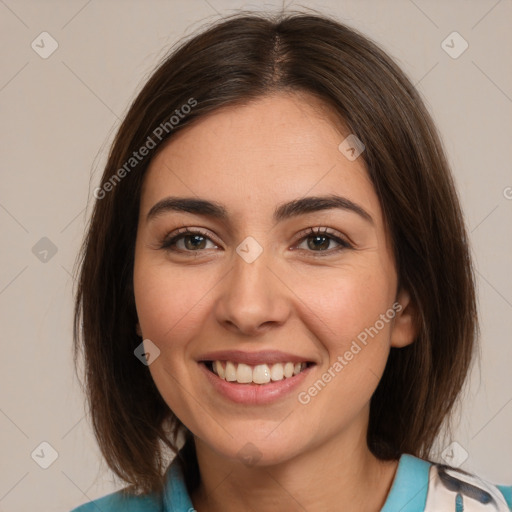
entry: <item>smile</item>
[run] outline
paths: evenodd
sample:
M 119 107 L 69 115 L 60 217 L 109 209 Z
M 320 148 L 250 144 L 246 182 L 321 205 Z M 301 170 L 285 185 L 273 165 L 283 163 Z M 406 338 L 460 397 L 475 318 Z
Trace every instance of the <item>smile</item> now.
M 251 365 L 229 361 L 224 361 L 217 360 L 213 361 L 204 361 L 206 367 L 220 378 L 228 382 L 235 382 L 241 384 L 256 384 L 263 385 L 291 378 L 297 375 L 306 369 L 311 363 L 304 362 L 268 363 Z
M 248 405 L 267 405 L 282 399 L 293 397 L 293 391 L 300 387 L 319 363 L 318 359 L 313 355 L 297 354 L 273 350 L 246 351 L 236 350 L 217 350 L 202 354 L 196 359 L 206 384 L 205 391 L 207 396 L 212 390 L 223 398 L 236 403 Z

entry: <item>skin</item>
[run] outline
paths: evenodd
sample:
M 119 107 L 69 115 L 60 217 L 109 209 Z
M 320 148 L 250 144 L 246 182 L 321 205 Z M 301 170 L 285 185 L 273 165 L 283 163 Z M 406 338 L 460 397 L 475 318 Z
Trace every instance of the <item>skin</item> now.
M 380 461 L 369 452 L 366 442 L 369 412 L 369 402 L 383 372 L 391 345 L 398 348 L 413 343 L 415 310 L 406 290 L 397 290 L 397 276 L 389 236 L 378 199 L 361 157 L 350 162 L 337 147 L 349 133 L 316 98 L 303 93 L 281 93 L 260 98 L 248 105 L 221 109 L 178 133 L 151 161 L 142 189 L 134 268 L 134 287 L 140 330 L 162 353 L 148 368 L 167 405 L 194 435 L 202 484 L 191 498 L 198 512 L 253 510 L 261 512 L 279 510 L 340 511 L 378 511 L 384 503 L 396 472 L 397 461 Z M 225 349 L 252 351 L 279 350 L 296 354 L 316 363 L 299 389 L 267 406 L 235 404 L 215 391 L 196 362 L 204 352 Z M 371 326 L 398 300 L 402 309 L 306 406 L 298 402 L 297 393 L 306 390 L 345 353 L 360 332 Z M 334 194 L 348 198 L 372 215 L 373 224 L 352 212 L 339 209 L 317 211 L 274 224 L 272 214 L 278 204 L 307 196 Z M 169 195 L 204 198 L 222 203 L 230 214 L 228 223 L 192 213 L 167 212 L 147 222 L 146 215 L 153 205 Z M 160 248 L 163 238 L 183 227 L 203 228 L 209 238 L 197 250 L 183 238 L 177 244 L 178 253 Z M 307 228 L 329 228 L 330 233 L 348 240 L 353 247 L 345 248 L 327 237 L 324 250 L 308 245 Z M 250 265 L 235 250 L 248 235 L 254 238 L 264 250 Z M 250 467 L 242 462 L 239 453 L 249 441 L 256 446 L 260 458 Z

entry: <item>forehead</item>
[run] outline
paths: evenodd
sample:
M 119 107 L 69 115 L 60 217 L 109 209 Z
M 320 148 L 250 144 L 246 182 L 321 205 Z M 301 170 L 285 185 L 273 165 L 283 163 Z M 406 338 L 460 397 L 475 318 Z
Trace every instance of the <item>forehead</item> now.
M 213 200 L 227 205 L 233 215 L 245 216 L 250 212 L 272 210 L 277 203 L 309 195 L 340 194 L 360 204 L 378 220 L 380 213 L 380 207 L 362 158 L 351 161 L 337 148 L 349 133 L 328 107 L 315 97 L 304 93 L 281 93 L 260 98 L 246 105 L 225 107 L 206 116 L 176 134 L 152 160 L 144 180 L 141 203 L 141 214 L 148 211 L 154 203 L 168 195 L 196 196 Z

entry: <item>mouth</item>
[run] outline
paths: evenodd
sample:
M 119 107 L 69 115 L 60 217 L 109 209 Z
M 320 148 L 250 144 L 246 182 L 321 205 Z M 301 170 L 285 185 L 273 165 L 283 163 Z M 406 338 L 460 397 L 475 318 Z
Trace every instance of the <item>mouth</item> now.
M 301 362 L 267 363 L 252 365 L 225 360 L 206 360 L 201 362 L 206 368 L 209 371 L 224 381 L 238 384 L 259 385 L 264 386 L 274 382 L 285 381 L 294 377 L 300 374 L 315 364 L 315 363 L 307 361 Z

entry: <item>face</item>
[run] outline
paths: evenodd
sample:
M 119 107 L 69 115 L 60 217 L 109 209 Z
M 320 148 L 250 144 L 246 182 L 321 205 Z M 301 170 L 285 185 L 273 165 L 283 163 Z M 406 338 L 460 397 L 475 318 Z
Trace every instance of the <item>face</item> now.
M 203 446 L 226 459 L 252 458 L 255 465 L 277 463 L 348 436 L 364 438 L 370 399 L 382 375 L 391 346 L 403 346 L 414 340 L 407 293 L 397 290 L 397 277 L 389 238 L 378 199 L 361 158 L 346 158 L 353 155 L 339 144 L 348 136 L 319 101 L 307 94 L 265 96 L 248 105 L 221 109 L 178 133 L 152 160 L 142 188 L 134 267 L 134 292 L 140 327 L 149 352 L 156 346 L 160 352 L 148 368 L 167 405 Z M 314 197 L 339 198 L 335 201 L 310 201 Z M 169 201 L 173 199 L 194 199 L 192 203 Z

